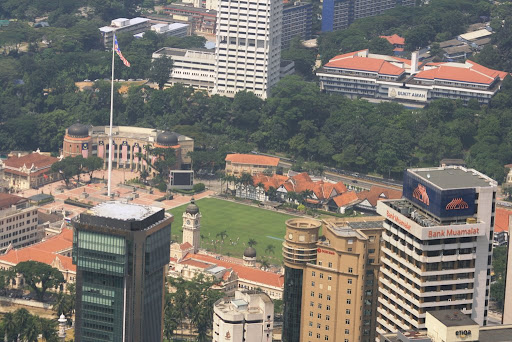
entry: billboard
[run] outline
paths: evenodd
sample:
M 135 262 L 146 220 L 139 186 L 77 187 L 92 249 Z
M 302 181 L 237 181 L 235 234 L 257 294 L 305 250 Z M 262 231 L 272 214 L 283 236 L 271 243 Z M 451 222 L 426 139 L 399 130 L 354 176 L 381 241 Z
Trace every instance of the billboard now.
M 171 170 L 170 173 L 170 178 L 169 189 L 192 189 L 193 185 L 194 175 L 194 171 L 190 170 Z
M 402 99 L 416 101 L 421 101 L 426 102 L 428 99 L 428 90 L 413 89 L 390 87 L 388 90 L 388 97 L 392 99 Z
M 403 186 L 403 196 L 412 202 L 439 218 L 456 217 L 464 217 L 473 216 L 476 210 L 475 201 L 475 188 L 442 190 L 430 184 L 421 178 L 405 170 Z

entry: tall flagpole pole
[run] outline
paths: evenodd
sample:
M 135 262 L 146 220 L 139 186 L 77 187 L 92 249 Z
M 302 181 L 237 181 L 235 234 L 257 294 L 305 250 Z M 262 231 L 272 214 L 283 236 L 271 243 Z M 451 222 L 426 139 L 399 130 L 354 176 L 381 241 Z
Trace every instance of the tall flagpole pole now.
M 111 89 L 111 102 L 110 115 L 109 138 L 109 149 L 108 172 L 108 176 L 107 195 L 110 200 L 111 192 L 111 181 L 112 167 L 113 147 L 112 149 L 113 141 L 112 137 L 113 115 L 113 111 L 114 89 L 114 61 L 115 39 L 115 30 L 112 39 L 112 66 Z

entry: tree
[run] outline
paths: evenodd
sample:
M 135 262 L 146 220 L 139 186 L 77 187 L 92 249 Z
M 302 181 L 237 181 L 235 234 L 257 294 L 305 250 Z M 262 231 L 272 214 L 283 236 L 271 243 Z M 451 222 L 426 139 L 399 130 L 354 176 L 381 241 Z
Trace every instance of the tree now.
M 251 247 L 255 246 L 255 244 L 256 246 L 258 242 L 254 239 L 250 238 L 248 241 L 247 245 Z
M 172 59 L 165 56 L 161 56 L 163 57 L 156 58 L 152 60 L 151 65 L 149 72 L 148 78 L 153 82 L 157 83 L 161 91 L 168 80 L 169 80 L 173 65 Z
M 94 171 L 100 170 L 103 166 L 103 159 L 100 158 L 96 156 L 90 156 L 84 160 L 84 166 L 87 171 L 89 174 L 89 183 L 91 183 L 93 179 L 93 175 Z
M 54 287 L 56 288 L 64 283 L 64 278 L 62 274 L 59 270 L 44 263 L 33 261 L 19 262 L 15 267 L 16 272 L 24 278 L 25 282 L 33 291 L 39 301 L 44 301 L 44 295 L 48 289 Z
M 4 340 L 7 341 L 15 341 L 17 338 L 18 333 L 17 332 L 17 324 L 16 319 L 14 315 L 14 313 L 9 312 L 4 315 L 3 319 L 4 335 Z
M 268 244 L 266 248 L 265 249 L 265 253 L 270 253 L 274 254 L 275 252 L 275 246 L 271 244 Z
M 54 319 L 48 319 L 40 317 L 39 316 L 39 320 L 40 332 L 41 334 L 43 339 L 47 342 L 57 342 L 59 341 L 57 332 L 58 328 L 57 323 Z

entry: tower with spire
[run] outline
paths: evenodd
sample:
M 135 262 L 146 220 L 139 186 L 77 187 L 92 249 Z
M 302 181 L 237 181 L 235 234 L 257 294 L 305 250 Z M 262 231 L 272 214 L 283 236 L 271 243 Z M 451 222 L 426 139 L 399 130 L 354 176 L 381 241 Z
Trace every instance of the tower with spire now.
M 193 248 L 193 252 L 197 253 L 200 247 L 200 221 L 202 216 L 199 210 L 199 208 L 195 203 L 194 197 L 192 198 L 183 215 L 183 244 L 188 242 Z

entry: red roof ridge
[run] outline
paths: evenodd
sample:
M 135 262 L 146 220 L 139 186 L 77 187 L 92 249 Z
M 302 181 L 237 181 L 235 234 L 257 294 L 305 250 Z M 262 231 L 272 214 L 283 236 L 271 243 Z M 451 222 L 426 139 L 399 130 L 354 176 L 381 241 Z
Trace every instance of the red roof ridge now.
M 248 154 L 242 154 L 237 153 L 231 154 L 226 155 L 225 161 L 230 161 L 234 163 L 247 164 L 267 165 L 272 166 L 278 166 L 280 159 L 281 158 L 260 155 Z

